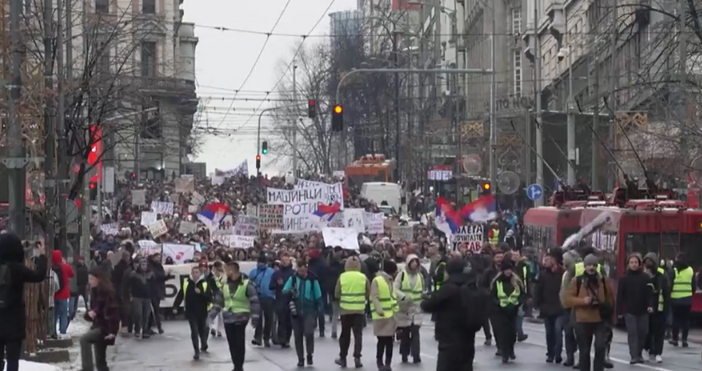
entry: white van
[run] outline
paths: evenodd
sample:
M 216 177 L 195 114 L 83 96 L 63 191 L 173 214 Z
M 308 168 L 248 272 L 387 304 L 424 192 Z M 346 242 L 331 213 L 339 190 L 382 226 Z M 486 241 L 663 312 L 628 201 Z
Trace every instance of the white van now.
M 393 208 L 399 213 L 401 209 L 401 200 L 402 190 L 399 184 L 388 182 L 367 182 L 362 185 L 360 196 L 375 203 L 379 206 L 384 203 Z

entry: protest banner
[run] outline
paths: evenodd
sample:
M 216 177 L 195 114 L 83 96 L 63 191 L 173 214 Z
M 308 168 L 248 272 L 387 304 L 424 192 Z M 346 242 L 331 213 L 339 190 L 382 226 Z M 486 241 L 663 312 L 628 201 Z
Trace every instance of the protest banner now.
M 234 234 L 242 236 L 256 236 L 258 232 L 259 226 L 259 219 L 258 217 L 239 215 L 237 219 L 236 223 L 234 227 Z
M 140 220 L 140 224 L 147 227 L 157 221 L 157 213 L 153 212 L 144 211 L 141 213 Z
M 151 206 L 151 211 L 152 211 L 158 214 L 162 214 L 169 215 L 173 214 L 174 209 L 174 205 L 173 202 L 157 201 L 152 201 Z
M 163 220 L 159 220 L 149 225 L 148 228 L 153 238 L 156 238 L 167 233 L 168 232 L 168 228 L 164 221 Z
M 359 250 L 358 235 L 355 229 L 351 228 L 331 228 L 327 227 L 322 229 L 322 233 L 325 245 L 328 246 L 340 246 L 345 249 L 355 250 Z
M 282 228 L 272 231 L 275 233 L 302 233 L 312 231 L 319 231 L 321 228 L 319 221 L 311 217 L 316 210 L 318 206 L 322 204 L 331 205 L 336 202 L 340 202 L 340 208 L 343 209 L 343 189 L 341 183 L 334 184 L 324 184 L 323 186 L 308 188 L 302 188 L 290 190 L 269 188 L 267 190 L 267 196 L 268 204 L 273 205 L 283 205 L 283 223 Z
M 190 200 L 191 205 L 194 205 L 199 206 L 204 204 L 206 200 L 205 199 L 201 194 L 197 192 L 193 192 L 191 196 L 191 202 Z
M 364 215 L 365 220 L 366 232 L 370 234 L 380 234 L 384 233 L 384 222 L 385 218 L 383 213 L 373 213 L 365 212 Z
M 250 248 L 254 247 L 254 236 L 230 235 L 229 238 L 229 247 L 234 248 Z
M 162 244 L 162 261 L 165 262 L 166 258 L 169 257 L 172 259 L 175 264 L 182 264 L 186 261 L 192 261 L 194 256 L 195 248 L 193 245 L 187 244 Z
M 353 229 L 358 233 L 365 233 L 366 228 L 365 221 L 365 210 L 360 208 L 348 208 L 343 211 L 343 223 L 345 228 L 349 228 Z
M 100 225 L 100 229 L 104 234 L 109 236 L 111 235 L 113 236 L 118 234 L 119 230 L 119 228 L 118 223 L 108 223 Z
M 132 205 L 135 206 L 142 206 L 146 205 L 146 191 L 144 190 L 133 190 L 131 191 L 132 201 Z
M 262 230 L 269 230 L 269 231 L 282 229 L 283 225 L 283 206 L 279 205 L 273 205 L 263 204 L 258 206 L 259 229 Z
M 179 227 L 179 233 L 185 235 L 191 234 L 196 232 L 197 230 L 197 224 L 192 222 L 182 221 L 181 220 Z
M 482 224 L 469 224 L 460 227 L 453 235 L 451 239 L 452 242 L 457 244 L 464 243 L 468 244 L 468 249 L 472 251 L 479 251 L 482 247 L 484 235 L 484 228 Z
M 195 191 L 195 185 L 194 178 L 181 178 L 183 177 L 174 179 L 175 191 L 177 193 L 190 193 Z
M 411 226 L 401 226 L 399 225 L 392 228 L 391 236 L 394 241 L 400 241 L 409 242 L 413 241 L 414 237 L 414 228 Z

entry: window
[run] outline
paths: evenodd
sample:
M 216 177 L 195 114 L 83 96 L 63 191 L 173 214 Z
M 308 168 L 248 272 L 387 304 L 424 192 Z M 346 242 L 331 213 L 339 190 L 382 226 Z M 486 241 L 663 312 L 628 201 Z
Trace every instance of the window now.
M 158 139 L 162 137 L 162 130 L 160 116 L 160 105 L 158 101 L 150 100 L 142 104 L 141 123 L 141 137 L 147 139 Z
M 110 52 L 110 48 L 109 44 L 105 41 L 100 41 L 96 47 L 96 53 L 97 57 L 96 64 L 96 68 L 98 73 L 109 73 L 110 69 L 111 57 Z
M 95 13 L 104 14 L 109 13 L 109 0 L 95 0 Z
M 513 59 L 514 65 L 514 97 L 521 97 L 522 87 L 522 59 L 521 50 L 515 50 Z
M 521 34 L 522 22 L 522 15 L 521 8 L 514 8 L 516 9 L 512 9 L 511 13 L 512 29 L 512 34 Z
M 157 48 L 155 42 L 143 42 L 141 46 L 141 77 L 156 77 L 156 52 Z
M 142 0 L 142 13 L 145 14 L 155 14 L 156 12 L 156 0 Z

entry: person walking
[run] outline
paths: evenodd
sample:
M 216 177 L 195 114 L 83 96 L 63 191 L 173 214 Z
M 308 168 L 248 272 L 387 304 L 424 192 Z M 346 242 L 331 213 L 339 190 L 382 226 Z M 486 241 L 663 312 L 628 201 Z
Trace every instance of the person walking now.
M 19 362 L 22 350 L 22 343 L 25 339 L 27 318 L 24 296 L 24 288 L 26 283 L 40 283 L 47 277 L 47 267 L 48 263 L 43 245 L 37 246 L 36 251 L 39 255 L 34 258 L 34 270 L 24 264 L 25 255 L 22 242 L 15 234 L 5 233 L 0 235 L 0 354 L 4 354 L 4 357 L 0 357 L 0 370 L 13 371 L 19 371 Z
M 282 348 L 289 348 L 290 338 L 292 334 L 292 326 L 290 322 L 289 303 L 289 296 L 283 294 L 282 289 L 287 281 L 295 272 L 292 266 L 289 254 L 283 254 L 280 259 L 280 267 L 273 275 L 269 287 L 275 294 L 275 315 L 277 319 L 277 335 L 274 337 Z
M 137 262 L 136 270 L 131 272 L 128 281 L 128 289 L 131 299 L 131 311 L 133 328 L 135 337 L 142 337 L 144 340 L 150 338 L 150 333 L 148 328 L 148 324 L 152 309 L 151 298 L 151 291 L 152 287 L 151 283 L 154 279 L 153 273 L 148 270 L 148 262 L 143 258 Z
M 421 302 L 423 297 L 425 286 L 424 278 L 419 268 L 421 265 L 418 256 L 410 253 L 406 259 L 406 263 L 405 267 L 396 277 L 394 281 L 394 287 L 398 302 L 398 311 L 395 315 L 395 319 L 400 333 L 400 353 L 403 363 L 407 363 L 411 354 L 414 364 L 421 363 L 420 348 L 420 329 L 423 319 L 421 308 Z
M 297 367 L 304 367 L 305 363 L 305 350 L 307 365 L 313 365 L 314 344 L 314 332 L 319 315 L 324 309 L 320 284 L 317 278 L 309 271 L 307 263 L 304 259 L 298 259 L 296 264 L 297 270 L 296 274 L 289 278 L 285 284 L 283 289 L 283 293 L 290 296 L 290 312 L 295 348 L 298 358 Z
M 688 347 L 688 338 L 690 323 L 690 315 L 695 284 L 695 276 L 693 268 L 688 265 L 687 257 L 684 253 L 680 253 L 676 258 L 674 265 L 674 276 L 671 294 L 671 304 L 673 320 L 672 329 L 672 337 L 669 343 L 674 346 L 678 347 L 680 339 L 682 342 L 682 347 Z
M 629 256 L 627 272 L 624 276 L 619 279 L 618 285 L 618 290 L 616 302 L 623 306 L 625 310 L 624 319 L 626 326 L 627 335 L 630 357 L 630 364 L 639 364 L 644 362 L 642 353 L 644 348 L 646 338 L 648 334 L 649 314 L 653 312 L 653 303 L 655 299 L 649 286 L 650 276 L 642 270 L 642 260 L 640 254 L 634 253 Z
M 242 275 L 239 264 L 231 260 L 226 266 L 227 280 L 223 282 L 222 289 L 215 295 L 213 306 L 208 315 L 208 324 L 212 322 L 218 314 L 222 313 L 227 342 L 234 367 L 234 371 L 242 371 L 245 358 L 245 343 L 246 327 L 250 320 L 254 329 L 260 319 L 260 305 L 256 286 Z
M 666 310 L 669 305 L 670 285 L 664 269 L 658 266 L 658 256 L 654 253 L 648 253 L 644 258 L 644 265 L 645 273 L 650 276 L 648 284 L 652 294 L 654 302 L 649 313 L 649 329 L 644 348 L 648 351 L 650 362 L 663 363 L 662 355 L 665 338 L 666 322 Z
M 202 273 L 201 266 L 193 266 L 191 269 L 191 275 L 184 280 L 180 290 L 174 299 L 173 308 L 174 313 L 177 313 L 181 303 L 185 302 L 185 316 L 188 321 L 190 329 L 191 339 L 194 351 L 193 360 L 199 360 L 200 356 L 200 352 L 206 353 L 208 349 L 208 332 L 207 323 L 208 309 L 211 305 L 212 301 L 212 291 Z
M 504 259 L 500 265 L 501 271 L 493 280 L 491 284 L 491 297 L 496 308 L 493 326 L 496 336 L 499 340 L 498 344 L 503 363 L 508 363 L 516 359 L 514 347 L 517 340 L 516 327 L 516 323 L 519 311 L 519 307 L 524 304 L 525 296 L 525 292 L 522 282 L 514 272 L 515 266 L 514 262 L 510 259 Z
M 365 313 L 365 306 L 370 294 L 370 284 L 367 278 L 361 271 L 361 263 L 357 256 L 349 256 L 346 261 L 344 271 L 340 276 L 335 287 L 335 297 L 339 299 L 339 312 L 341 320 L 341 333 L 339 339 L 339 345 L 340 351 L 339 358 L 335 360 L 335 363 L 343 368 L 347 367 L 347 361 L 346 359 L 350 345 L 352 332 L 354 337 L 354 350 L 353 355 L 355 368 L 362 368 L 361 355 L 363 343 L 362 333 Z
M 106 351 L 108 346 L 113 346 L 120 327 L 120 308 L 119 301 L 111 283 L 109 273 L 99 268 L 94 268 L 89 275 L 90 297 L 90 309 L 85 316 L 86 320 L 92 322 L 90 330 L 80 337 L 81 363 L 83 370 L 93 370 L 95 365 L 98 371 L 109 371 Z M 93 347 L 95 359 L 93 361 Z
M 389 260 L 387 260 L 382 263 L 381 271 L 377 272 L 370 286 L 369 300 L 371 304 L 373 331 L 377 339 L 376 362 L 379 371 L 391 371 L 392 358 L 394 343 L 394 337 L 397 327 L 394 316 L 398 309 L 397 305 L 396 296 L 394 292 L 393 280 L 397 270 L 397 264 Z
M 74 274 L 72 267 L 66 263 L 60 250 L 54 250 L 52 256 L 53 269 L 56 273 L 59 279 L 59 289 L 54 295 L 54 327 L 58 326 L 58 331 L 61 336 L 65 336 L 67 331 L 69 315 L 70 285 L 70 281 Z
M 209 288 L 212 294 L 213 299 L 216 293 L 222 289 L 223 284 L 226 280 L 225 268 L 224 263 L 220 261 L 216 261 L 206 278 Z M 222 337 L 222 332 L 224 328 L 224 325 L 221 312 L 214 320 L 210 329 L 210 335 L 214 337 Z
M 270 287 L 274 272 L 272 268 L 268 266 L 268 258 L 263 254 L 258 257 L 257 266 L 250 271 L 249 276 L 251 281 L 254 282 L 259 292 L 259 298 L 262 312 L 261 318 L 255 330 L 254 337 L 251 341 L 252 345 L 270 347 L 271 334 L 273 327 L 273 318 L 275 311 L 275 292 Z
M 562 265 L 562 250 L 558 248 L 551 248 L 543 261 L 543 268 L 535 285 L 533 298 L 534 300 L 534 307 L 538 308 L 540 316 L 544 319 L 545 332 L 547 349 L 546 363 L 562 363 L 563 334 L 564 326 L 570 320 L 560 302 L 560 295 L 562 280 L 564 269 Z
M 160 313 L 160 303 L 165 297 L 165 282 L 173 277 L 170 272 L 165 270 L 162 264 L 162 254 L 153 254 L 148 261 L 148 269 L 153 277 L 150 281 L 151 288 L 150 291 L 151 296 L 150 301 L 152 310 L 148 325 L 148 332 L 151 336 L 156 333 L 153 329 L 154 325 L 155 325 L 159 334 L 164 334 Z

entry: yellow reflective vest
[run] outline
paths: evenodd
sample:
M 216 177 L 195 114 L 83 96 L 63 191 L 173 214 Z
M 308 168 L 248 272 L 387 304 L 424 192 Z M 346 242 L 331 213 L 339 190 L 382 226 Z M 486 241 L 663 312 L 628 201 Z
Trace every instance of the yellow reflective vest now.
M 224 307 L 223 309 L 232 313 L 250 313 L 250 301 L 247 295 L 249 281 L 248 279 L 244 279 L 233 294 L 231 293 L 230 286 L 227 282 L 223 283 L 222 293 L 224 300 Z
M 657 308 L 658 312 L 663 312 L 664 308 L 664 302 L 663 289 L 659 287 L 658 304 Z M 647 285 L 650 286 L 652 291 L 655 293 L 655 286 L 652 282 Z M 659 267 L 657 270 L 660 274 L 665 275 L 665 271 L 661 268 Z
M 378 300 L 382 309 L 383 314 L 382 316 L 378 313 L 374 303 L 371 301 L 372 320 L 384 318 L 392 318 L 397 309 L 397 303 L 392 291 L 386 280 L 381 276 L 376 276 L 372 282 L 375 282 L 378 288 Z
M 500 239 L 500 234 L 499 229 L 494 229 L 492 230 L 493 234 L 492 236 L 489 240 L 489 241 L 492 245 L 496 247 L 499 245 Z
M 400 288 L 403 293 L 411 298 L 413 302 L 418 303 L 422 300 L 422 297 L 424 285 L 423 278 L 421 273 L 417 273 L 414 285 L 412 286 L 410 282 L 410 274 L 406 272 L 402 272 L 402 279 Z
M 675 269 L 674 271 L 675 275 L 672 287 L 671 294 L 671 299 L 681 299 L 691 297 L 693 293 L 692 281 L 694 277 L 694 271 L 690 266 L 682 270 Z
M 443 261 L 438 264 L 436 268 L 436 272 L 438 272 L 439 268 L 443 266 L 444 270 L 441 278 L 437 277 L 435 272 L 434 289 L 435 291 L 439 289 L 443 284 L 445 277 L 445 272 L 446 262 L 443 262 Z
M 505 307 L 509 305 L 515 306 L 519 304 L 520 288 L 517 286 L 515 286 L 513 292 L 509 296 L 505 294 L 503 284 L 501 281 L 498 280 L 495 282 L 497 294 L 497 298 L 501 307 Z
M 575 272 L 574 277 L 577 277 L 585 273 L 585 266 L 583 262 L 580 262 L 575 264 Z M 600 275 L 604 275 L 601 264 L 597 264 L 596 270 Z
M 354 311 L 364 311 L 366 302 L 366 287 L 367 279 L 365 275 L 357 271 L 349 271 L 341 274 L 339 279 L 341 295 L 340 296 L 340 308 L 345 310 Z
M 182 289 L 183 293 L 183 302 L 185 306 L 185 295 L 187 294 L 187 290 L 189 286 L 190 279 L 186 279 L 183 283 Z M 207 291 L 208 287 L 208 284 L 206 280 L 203 280 L 203 282 L 202 286 L 204 291 Z M 214 304 L 210 303 L 209 303 L 207 307 L 208 310 L 212 308 Z

